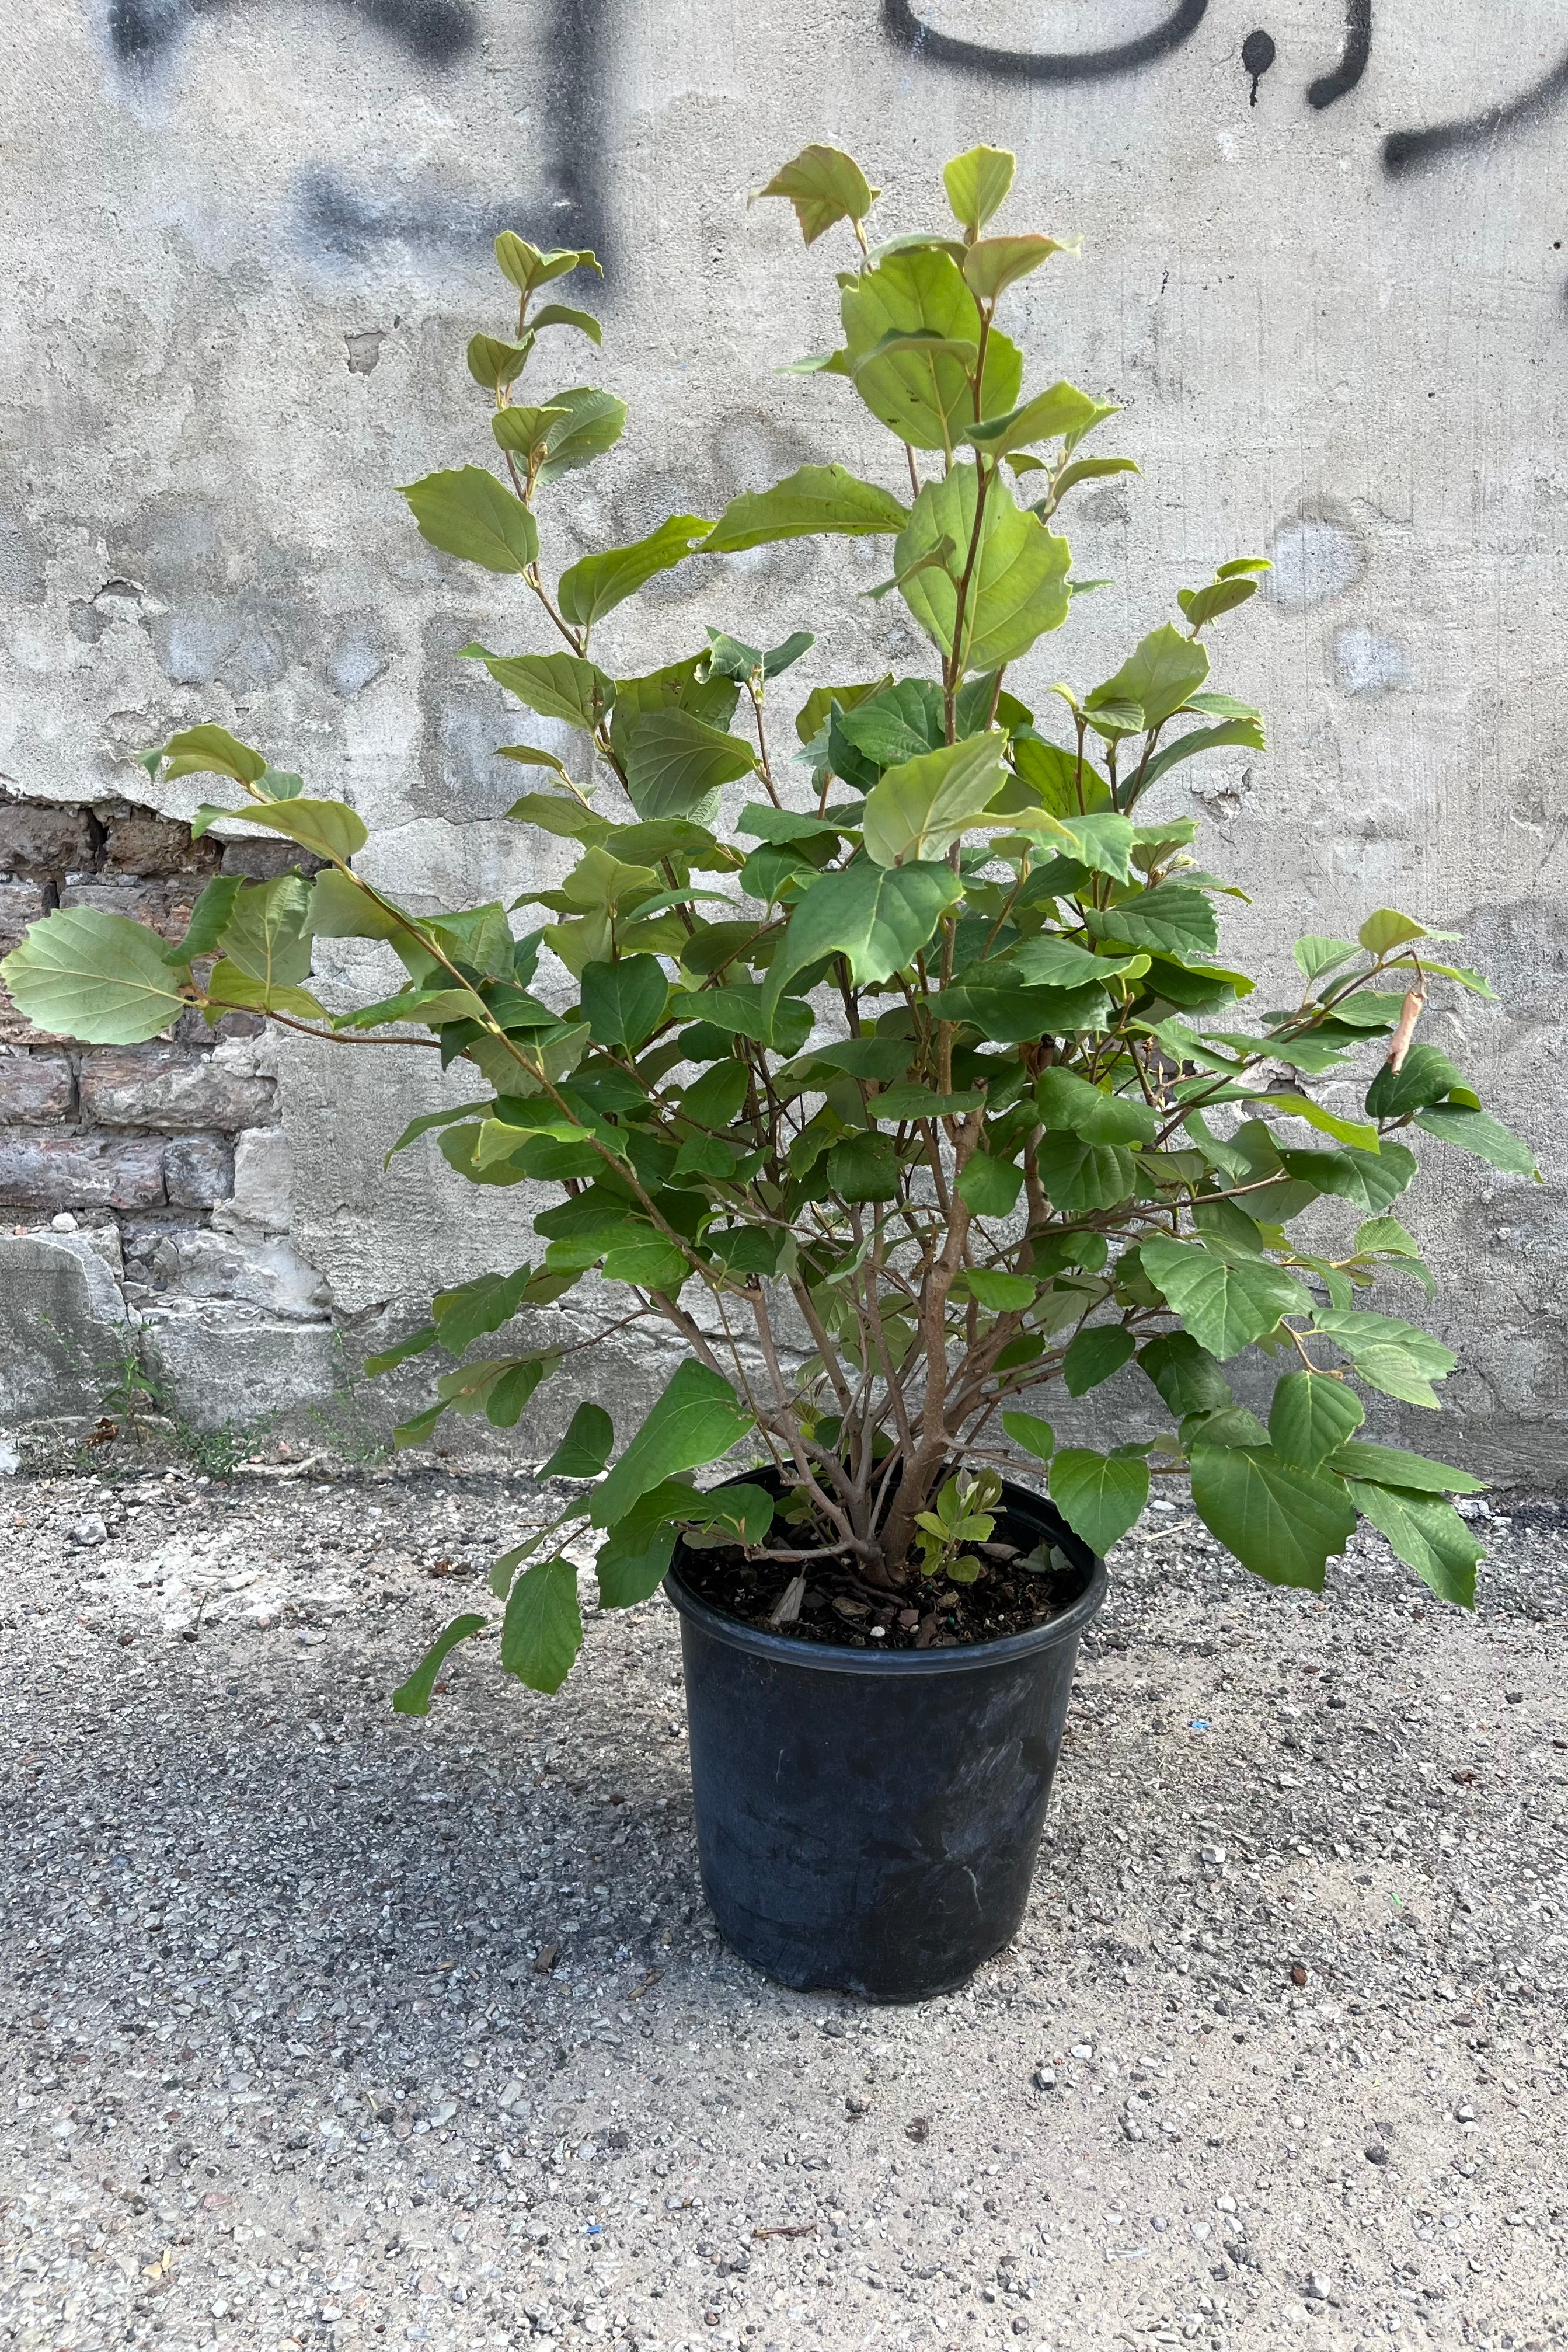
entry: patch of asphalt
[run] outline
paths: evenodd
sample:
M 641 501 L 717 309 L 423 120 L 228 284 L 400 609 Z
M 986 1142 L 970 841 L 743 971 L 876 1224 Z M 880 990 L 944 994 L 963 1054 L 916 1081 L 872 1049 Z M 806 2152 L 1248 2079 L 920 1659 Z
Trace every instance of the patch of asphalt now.
M 750 1972 L 711 1932 L 695 1872 L 676 1628 L 665 1603 L 589 1621 L 584 1661 L 557 1700 L 504 1686 L 481 1645 L 458 1654 L 426 1724 L 393 1717 L 386 1694 L 543 1501 L 525 1481 L 403 1472 L 303 1482 L 13 1478 L 0 1484 L 5 1782 L 0 2343 L 22 2352 L 100 2352 L 100 2347 L 1546 2347 L 1565 2341 L 1568 1751 L 1561 1662 L 1568 1604 L 1568 1515 L 1514 1498 L 1473 1620 L 1434 1602 L 1373 1539 L 1360 1542 L 1324 1600 L 1258 1587 L 1176 1510 L 1118 1549 L 1110 1605 L 1085 1652 L 1031 1910 L 1017 1942 L 957 1997 L 891 2011 L 784 1990 Z

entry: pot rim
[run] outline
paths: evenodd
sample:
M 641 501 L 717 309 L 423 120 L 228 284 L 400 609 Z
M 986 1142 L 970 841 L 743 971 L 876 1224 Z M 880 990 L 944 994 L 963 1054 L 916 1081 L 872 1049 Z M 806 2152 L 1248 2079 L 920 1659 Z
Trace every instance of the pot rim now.
M 1105 1560 L 1094 1555 L 1092 1572 L 1083 1592 L 1061 1612 L 1035 1628 L 991 1641 L 922 1651 L 879 1652 L 802 1642 L 787 1634 L 767 1631 L 721 1612 L 687 1588 L 679 1576 L 679 1549 L 661 1586 L 671 1606 L 710 1637 L 776 1664 L 787 1664 L 807 1671 L 884 1677 L 932 1675 L 1005 1666 L 1077 1639 L 1103 1606 L 1110 1587 Z M 1042 1499 L 1020 1487 L 1020 1499 L 1033 1502 Z

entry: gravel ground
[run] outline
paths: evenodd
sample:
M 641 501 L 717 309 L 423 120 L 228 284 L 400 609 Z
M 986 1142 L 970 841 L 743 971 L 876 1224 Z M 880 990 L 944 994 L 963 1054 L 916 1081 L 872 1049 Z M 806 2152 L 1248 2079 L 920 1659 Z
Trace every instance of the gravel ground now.
M 1568 1611 L 1568 1511 L 1511 1496 L 1476 1620 L 1429 1604 L 1373 1539 L 1356 1550 L 1327 1602 L 1257 1588 L 1175 1510 L 1118 1549 L 1110 1609 L 1086 1651 L 1032 1908 L 1017 1942 L 959 1996 L 901 2011 L 784 1991 L 756 1977 L 717 1943 L 696 1885 L 675 1622 L 665 1603 L 591 1622 L 578 1675 L 555 1702 L 504 1686 L 482 1648 L 461 1654 L 427 1724 L 394 1717 L 385 1694 L 542 1498 L 526 1480 L 405 1471 L 301 1478 L 18 1476 L 0 1484 L 5 1788 L 0 2344 L 63 2352 L 114 2346 L 544 2347 L 1542 2347 L 1563 2343 L 1568 2020 L 1563 2005 L 1568 1747 L 1556 1659 Z

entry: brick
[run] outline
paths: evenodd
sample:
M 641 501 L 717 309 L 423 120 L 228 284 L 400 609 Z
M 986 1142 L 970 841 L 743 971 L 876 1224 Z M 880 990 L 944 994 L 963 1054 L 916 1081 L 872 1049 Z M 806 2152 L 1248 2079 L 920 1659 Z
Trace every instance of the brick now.
M 180 1133 L 216 1129 L 230 1132 L 270 1124 L 275 1117 L 276 1090 L 272 1080 L 245 1076 L 206 1055 L 162 1044 L 89 1052 L 83 1055 L 79 1087 L 82 1117 L 106 1128 L 145 1128 Z
M 70 1064 L 63 1055 L 42 1054 L 0 1055 L 0 1124 L 36 1124 L 71 1119 L 75 1112 L 75 1079 Z
M 216 1134 L 197 1134 L 173 1139 L 165 1148 L 163 1163 L 167 1197 L 172 1206 L 200 1210 L 212 1208 L 230 1199 L 234 1189 L 234 1153 L 226 1138 Z
M 9 798 L 0 802 L 0 871 L 30 880 L 59 879 L 67 872 L 89 870 L 95 863 L 95 831 L 89 810 L 79 807 Z
M 181 1016 L 171 1033 L 174 1043 L 193 1046 L 205 1046 L 217 1043 L 259 1036 L 266 1031 L 267 1023 L 261 1015 L 235 1012 L 226 1013 L 214 1024 L 210 1024 L 203 1012 L 195 1008 Z M 214 960 L 208 959 L 196 964 L 197 978 L 205 979 L 210 972 Z
M 165 1199 L 162 1139 L 114 1137 L 11 1129 L 0 1130 L 0 1204 L 49 1212 L 95 1207 L 133 1210 L 162 1206 Z
M 149 877 L 192 875 L 204 879 L 218 871 L 223 846 L 207 836 L 193 843 L 188 825 L 170 821 L 146 810 L 133 810 L 123 817 L 112 817 L 107 824 L 103 845 L 103 866 L 106 873 Z
M 0 955 L 6 952 L 18 944 L 29 924 L 41 919 L 46 910 L 42 888 L 37 883 L 16 881 L 0 882 Z
M 269 1233 L 288 1233 L 292 1222 L 291 1184 L 291 1155 L 288 1136 L 279 1127 L 247 1130 L 236 1138 L 234 1193 L 231 1214 L 236 1218 Z
M 226 842 L 223 845 L 221 871 L 226 875 L 240 875 L 254 880 L 268 880 L 294 871 L 310 877 L 321 871 L 327 862 L 289 843 L 245 839 Z
M 60 891 L 60 906 L 89 908 L 150 925 L 171 942 L 183 937 L 205 877 L 198 875 L 171 879 L 99 881 L 68 885 Z

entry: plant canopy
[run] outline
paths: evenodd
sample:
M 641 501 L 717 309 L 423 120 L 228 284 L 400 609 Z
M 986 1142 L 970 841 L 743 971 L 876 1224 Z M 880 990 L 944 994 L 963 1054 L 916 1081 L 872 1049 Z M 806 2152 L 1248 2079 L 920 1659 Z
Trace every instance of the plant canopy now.
M 469 1097 L 409 1125 L 473 1184 L 525 1187 L 516 1263 L 436 1297 L 427 1323 L 368 1367 L 447 1360 L 400 1443 L 423 1444 L 448 1413 L 513 1426 L 548 1379 L 585 1387 L 598 1339 L 553 1338 L 547 1310 L 571 1293 L 608 1328 L 663 1329 L 680 1361 L 637 1430 L 583 1401 L 548 1468 L 581 1498 L 492 1569 L 503 1668 L 540 1691 L 560 1686 L 582 1641 L 572 1547 L 594 1546 L 602 1603 L 629 1606 L 656 1591 L 678 1540 L 736 1548 L 797 1584 L 799 1563 L 839 1559 L 874 1596 L 974 1580 L 1006 1467 L 1032 1469 L 1074 1530 L 1101 1552 L 1134 1525 L 1155 1483 L 1185 1476 L 1205 1528 L 1259 1578 L 1315 1591 L 1363 1517 L 1439 1596 L 1468 1605 L 1480 1548 L 1449 1498 L 1479 1482 L 1366 1433 L 1384 1401 L 1430 1410 L 1457 1359 L 1398 1309 L 1432 1280 L 1394 1206 L 1419 1172 L 1415 1140 L 1531 1178 L 1532 1158 L 1415 1024 L 1434 991 L 1491 992 L 1416 919 L 1380 908 L 1348 938 L 1298 940 L 1299 992 L 1268 1011 L 1221 951 L 1220 914 L 1236 888 L 1194 862 L 1194 822 L 1161 790 L 1191 759 L 1265 749 L 1260 713 L 1209 684 L 1211 629 L 1252 597 L 1267 564 L 1244 555 L 1187 590 L 1110 677 L 1024 705 L 1005 674 L 1068 621 L 1078 592 L 1061 513 L 1079 486 L 1135 466 L 1085 450 L 1115 409 L 1063 381 L 1029 390 L 1021 350 L 997 322 L 1008 291 L 1065 250 L 1058 239 L 995 229 L 1014 158 L 980 147 L 946 168 L 952 220 L 870 247 L 865 225 L 878 193 L 847 155 L 814 144 L 775 175 L 805 237 L 853 240 L 838 285 L 843 344 L 797 369 L 832 378 L 900 445 L 877 480 L 827 461 L 546 574 L 549 493 L 621 437 L 623 403 L 588 385 L 521 394 L 566 336 L 601 341 L 593 315 L 538 297 L 594 257 L 497 239 L 514 308 L 466 352 L 490 412 L 477 459 L 403 489 L 419 532 L 532 611 L 532 642 L 467 648 L 528 715 L 573 731 L 580 757 L 517 741 L 500 754 L 532 773 L 510 817 L 577 852 L 563 881 L 520 900 L 417 915 L 357 869 L 365 824 L 216 725 L 186 729 L 144 757 L 150 774 L 220 779 L 195 829 L 234 816 L 279 833 L 320 863 L 314 877 L 209 884 L 182 943 L 87 908 L 48 914 L 0 967 L 16 1005 L 42 1028 L 107 1045 L 153 1038 L 188 1011 L 247 1010 L 322 1039 L 437 1050 Z M 627 677 L 599 633 L 650 582 L 681 566 L 724 603 L 728 556 L 805 536 L 879 540 L 885 581 L 931 648 L 926 673 L 816 683 L 784 731 L 766 722 L 810 633 L 760 647 L 713 626 L 682 660 Z M 1038 1409 L 1053 1381 L 1076 1399 L 1125 1370 L 1161 1401 L 1168 1425 L 1153 1441 L 1059 1447 Z M 358 1005 L 311 971 L 315 940 L 364 940 L 401 983 Z M 396 1698 L 423 1713 L 447 1653 L 489 1621 L 458 1617 Z M 1234 1396 L 1230 1368 L 1259 1356 L 1276 1375 L 1266 1421 Z M 701 1490 L 696 1476 L 745 1444 L 767 1477 Z

